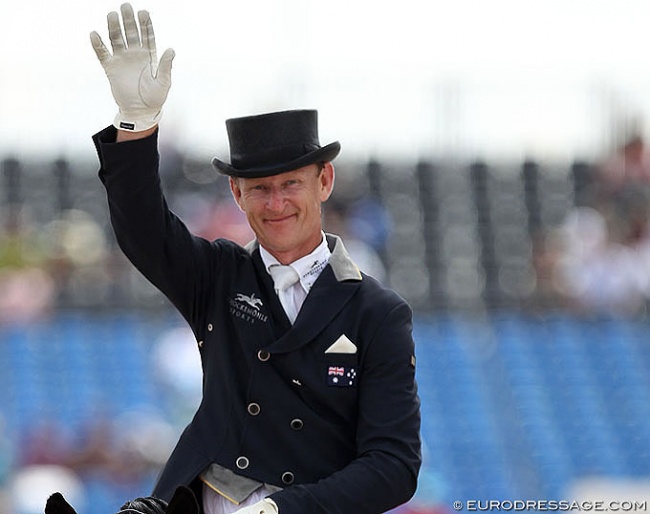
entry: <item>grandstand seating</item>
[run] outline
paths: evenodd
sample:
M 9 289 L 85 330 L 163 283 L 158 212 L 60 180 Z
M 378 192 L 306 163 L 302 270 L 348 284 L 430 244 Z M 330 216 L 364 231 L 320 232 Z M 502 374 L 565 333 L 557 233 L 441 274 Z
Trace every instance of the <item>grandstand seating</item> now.
M 455 316 L 437 317 L 417 326 L 418 360 L 424 424 L 423 436 L 430 453 L 430 464 L 449 479 L 452 492 L 448 499 L 565 499 L 571 482 L 582 476 L 650 476 L 648 424 L 650 417 L 649 365 L 645 323 L 608 319 L 578 319 L 559 314 L 542 318 L 532 318 L 516 314 L 500 314 L 476 322 Z
M 455 500 L 481 499 L 565 499 L 570 483 L 583 476 L 637 477 L 650 475 L 650 347 L 646 342 L 647 323 L 609 318 L 580 319 L 561 314 L 533 317 L 510 312 L 480 318 L 457 314 L 418 315 L 414 331 L 417 347 L 417 373 L 422 403 L 424 464 L 419 496 L 448 507 Z M 71 432 L 81 429 L 90 417 L 105 408 L 117 415 L 140 408 L 165 413 L 165 400 L 152 375 L 151 352 L 160 335 L 180 321 L 171 314 L 164 316 L 65 314 L 25 327 L 0 327 L 0 411 L 16 448 L 26 428 L 49 416 Z M 109 513 L 126 489 L 112 490 L 94 481 L 88 485 L 95 501 L 84 511 L 88 514 Z
M 592 475 L 623 477 L 650 476 L 650 347 L 647 343 L 647 320 L 609 317 L 577 317 L 552 309 L 529 309 L 535 302 L 534 243 L 539 231 L 558 226 L 573 207 L 587 204 L 591 170 L 586 162 L 557 168 L 530 161 L 517 165 L 464 164 L 422 161 L 413 166 L 372 161 L 362 165 L 340 163 L 337 181 L 351 187 L 337 190 L 337 194 L 374 199 L 385 208 L 391 223 L 391 237 L 380 251 L 388 272 L 388 282 L 414 306 L 418 380 L 422 404 L 425 467 L 417 497 L 448 507 L 457 499 L 564 499 L 573 480 Z M 152 373 L 148 358 L 160 335 L 181 321 L 116 252 L 109 255 L 110 285 L 95 298 L 64 282 L 53 316 L 31 324 L 0 326 L 0 412 L 11 440 L 18 446 L 27 428 L 48 417 L 75 433 L 101 409 L 118 414 L 145 407 L 166 415 L 166 401 Z M 115 250 L 95 163 L 22 163 L 11 159 L 3 161 L 0 206 L 27 205 L 32 222 L 47 223 L 71 207 L 88 213 L 105 232 L 110 250 Z M 182 167 L 187 174 L 162 175 L 171 201 L 185 192 L 204 198 L 227 198 L 228 186 L 209 170 L 209 158 L 202 164 L 187 160 Z M 108 489 L 105 483 L 88 483 L 94 501 L 84 514 L 106 514 L 129 495 L 124 489 Z
M 577 162 L 571 166 L 544 166 L 530 160 L 520 165 L 421 161 L 415 164 L 370 161 L 366 163 L 341 163 L 337 165 L 339 186 L 334 195 L 349 202 L 364 197 L 380 204 L 390 223 L 390 239 L 377 248 L 388 271 L 388 282 L 417 310 L 470 309 L 513 307 L 535 300 L 534 244 L 540 233 L 561 223 L 573 207 L 588 202 L 589 183 L 592 178 L 589 165 Z M 0 206 L 25 206 L 30 222 L 45 224 L 57 218 L 69 208 L 86 212 L 104 231 L 110 250 L 114 249 L 115 243 L 110 229 L 104 193 L 95 174 L 97 166 L 94 161 L 73 163 L 60 159 L 51 163 L 23 162 L 5 158 L 0 164 L 2 194 Z M 177 205 L 176 199 L 192 194 L 191 203 L 231 201 L 226 181 L 209 170 L 209 159 L 200 162 L 187 158 L 173 170 L 162 169 L 162 179 L 171 206 Z M 138 291 L 113 291 L 101 302 L 123 307 L 130 301 L 137 307 L 150 306 L 160 300 Z M 76 298 L 73 292 L 58 299 L 67 307 L 88 306 L 87 297 Z M 142 284 L 127 278 L 122 288 L 141 288 Z

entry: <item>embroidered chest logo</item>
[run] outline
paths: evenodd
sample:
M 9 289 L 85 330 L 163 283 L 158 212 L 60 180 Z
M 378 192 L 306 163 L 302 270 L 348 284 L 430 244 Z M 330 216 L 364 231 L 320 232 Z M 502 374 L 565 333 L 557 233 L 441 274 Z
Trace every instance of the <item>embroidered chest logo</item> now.
M 237 293 L 235 297 L 229 299 L 230 314 L 236 318 L 248 323 L 253 324 L 257 321 L 260 321 L 264 323 L 268 321 L 268 316 L 262 313 L 261 310 L 263 303 L 261 299 L 256 297 L 254 293 L 248 295 L 241 293 Z
M 327 373 L 327 382 L 329 386 L 350 387 L 355 385 L 357 373 L 355 367 L 333 366 L 329 366 Z
M 242 293 L 238 293 L 235 299 L 238 302 L 242 302 L 246 303 L 255 309 L 259 311 L 263 303 L 260 298 L 256 298 L 254 292 L 249 296 Z

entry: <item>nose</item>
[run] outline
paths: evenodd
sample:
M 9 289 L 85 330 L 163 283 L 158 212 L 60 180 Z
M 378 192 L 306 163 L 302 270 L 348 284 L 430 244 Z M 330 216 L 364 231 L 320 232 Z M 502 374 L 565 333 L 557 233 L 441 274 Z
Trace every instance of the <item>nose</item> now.
M 267 208 L 272 211 L 278 212 L 283 210 L 284 206 L 284 196 L 280 188 L 273 188 L 268 192 L 267 203 Z

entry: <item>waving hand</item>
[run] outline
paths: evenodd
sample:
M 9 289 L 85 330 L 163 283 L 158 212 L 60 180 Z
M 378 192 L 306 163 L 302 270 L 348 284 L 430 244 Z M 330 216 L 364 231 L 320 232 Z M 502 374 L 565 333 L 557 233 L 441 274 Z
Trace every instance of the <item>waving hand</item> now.
M 118 13 L 113 11 L 107 16 L 109 36 L 113 53 L 107 49 L 98 33 L 93 31 L 90 36 L 93 48 L 109 80 L 112 92 L 119 109 L 113 124 L 119 129 L 136 132 L 148 129 L 156 125 L 161 118 L 163 105 L 167 97 L 171 83 L 171 75 L 172 61 L 175 55 L 173 49 L 166 49 L 158 63 L 152 23 L 148 11 L 139 11 L 137 22 L 131 4 L 125 3 L 121 7 L 124 29 L 123 33 Z

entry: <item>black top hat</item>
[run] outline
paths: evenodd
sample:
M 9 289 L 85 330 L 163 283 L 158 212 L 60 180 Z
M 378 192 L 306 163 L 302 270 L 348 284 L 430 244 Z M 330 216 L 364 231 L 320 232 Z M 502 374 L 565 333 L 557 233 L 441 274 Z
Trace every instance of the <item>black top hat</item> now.
M 212 158 L 212 165 L 220 173 L 234 177 L 253 178 L 270 176 L 297 169 L 315 163 L 332 161 L 340 152 L 340 145 L 338 141 L 321 148 L 318 136 L 317 110 L 290 110 L 286 111 L 229 119 L 225 121 L 230 145 L 231 165 L 216 158 Z

